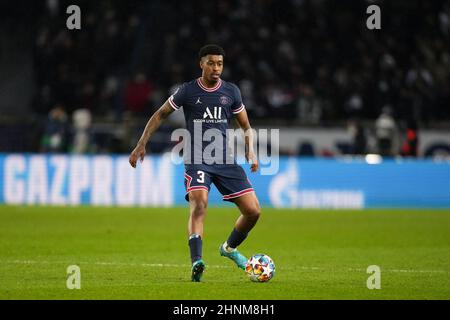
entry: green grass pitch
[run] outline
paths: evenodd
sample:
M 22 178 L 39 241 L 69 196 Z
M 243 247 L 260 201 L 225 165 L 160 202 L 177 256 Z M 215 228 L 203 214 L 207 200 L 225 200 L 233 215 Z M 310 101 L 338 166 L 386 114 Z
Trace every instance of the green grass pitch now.
M 205 223 L 204 256 L 207 266 L 202 283 L 190 283 L 190 265 L 186 227 L 188 215 L 188 208 L 103 208 L 81 207 L 20 207 L 0 206 L 0 299 L 256 299 L 450 299 L 450 210 L 375 210 L 345 211 L 264 209 L 260 220 L 240 249 L 243 254 L 265 253 L 272 257 L 276 265 L 276 276 L 269 283 L 251 283 L 244 272 L 218 253 L 219 244 L 225 240 L 232 228 L 238 213 L 235 208 L 210 208 Z M 81 271 L 81 290 L 70 290 L 66 288 L 68 265 L 78 265 Z M 368 265 L 378 265 L 381 270 L 381 289 L 369 290 L 366 285 Z

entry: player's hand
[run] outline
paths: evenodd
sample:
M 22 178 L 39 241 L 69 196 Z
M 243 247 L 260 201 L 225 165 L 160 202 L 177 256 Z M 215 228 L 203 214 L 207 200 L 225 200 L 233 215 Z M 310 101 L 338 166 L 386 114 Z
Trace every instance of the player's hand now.
M 259 164 L 258 160 L 256 156 L 253 152 L 248 152 L 246 155 L 246 159 L 251 165 L 251 172 L 256 172 L 259 168 Z
M 138 144 L 135 148 L 130 155 L 129 160 L 130 165 L 134 168 L 136 168 L 136 164 L 138 159 L 140 159 L 141 162 L 143 162 L 145 156 L 146 150 L 144 145 L 142 145 Z

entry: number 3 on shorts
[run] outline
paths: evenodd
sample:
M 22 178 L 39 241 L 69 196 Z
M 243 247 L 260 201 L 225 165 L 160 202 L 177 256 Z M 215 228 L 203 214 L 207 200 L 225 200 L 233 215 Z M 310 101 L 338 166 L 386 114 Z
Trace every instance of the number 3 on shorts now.
M 205 173 L 202 171 L 197 171 L 197 173 L 199 177 L 197 180 L 198 183 L 202 183 L 206 182 L 204 180 Z

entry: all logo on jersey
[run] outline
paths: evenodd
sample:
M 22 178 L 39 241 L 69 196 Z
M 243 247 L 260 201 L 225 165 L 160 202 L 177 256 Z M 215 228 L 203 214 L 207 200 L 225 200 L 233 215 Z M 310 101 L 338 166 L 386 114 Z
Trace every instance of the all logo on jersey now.
M 212 113 L 208 106 L 205 112 L 204 111 L 203 119 L 221 119 L 222 109 L 221 107 L 214 107 Z
M 207 107 L 204 109 L 203 118 L 199 119 L 193 119 L 193 122 L 212 123 L 227 123 L 228 121 L 225 114 L 220 106 L 217 106 L 213 107 Z M 224 116 L 223 120 L 222 116 Z
M 200 97 L 199 96 L 195 104 L 202 104 L 201 99 L 200 101 Z

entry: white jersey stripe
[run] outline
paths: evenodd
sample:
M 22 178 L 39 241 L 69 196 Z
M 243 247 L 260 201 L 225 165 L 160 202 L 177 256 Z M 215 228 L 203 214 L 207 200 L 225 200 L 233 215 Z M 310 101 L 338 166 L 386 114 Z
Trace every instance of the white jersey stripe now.
M 236 114 L 239 113 L 245 109 L 245 108 L 244 104 L 240 104 L 242 105 L 237 109 L 232 111 L 234 113 L 232 114 Z
M 204 86 L 199 77 L 197 80 L 197 85 L 198 83 L 199 87 L 205 91 L 209 92 L 213 92 L 219 89 L 222 83 L 222 81 L 223 80 L 219 79 L 215 87 L 211 88 L 208 88 Z
M 173 96 L 170 96 L 168 100 L 170 104 L 172 107 L 173 108 L 176 110 L 178 110 L 180 107 L 176 105 L 174 101 L 173 100 Z

